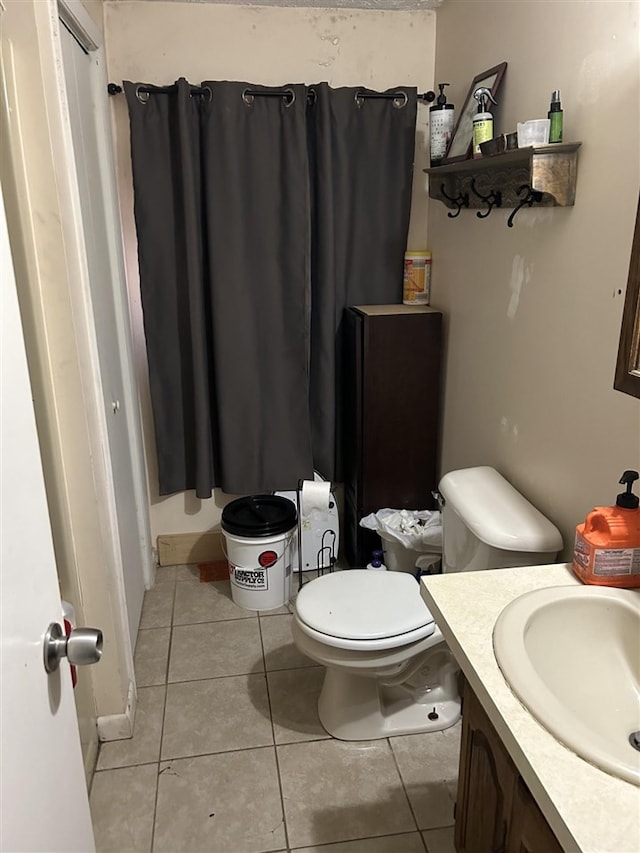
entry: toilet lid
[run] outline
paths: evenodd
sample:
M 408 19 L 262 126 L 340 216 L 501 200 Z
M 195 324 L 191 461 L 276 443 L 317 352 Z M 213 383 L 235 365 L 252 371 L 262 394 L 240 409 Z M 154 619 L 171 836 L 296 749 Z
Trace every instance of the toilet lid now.
M 385 571 L 379 572 L 353 569 L 328 574 L 308 582 L 299 593 L 296 600 L 296 612 L 301 622 L 320 633 L 339 638 L 365 641 L 396 637 L 434 623 L 434 619 L 420 595 L 419 587 L 414 577 L 408 573 Z

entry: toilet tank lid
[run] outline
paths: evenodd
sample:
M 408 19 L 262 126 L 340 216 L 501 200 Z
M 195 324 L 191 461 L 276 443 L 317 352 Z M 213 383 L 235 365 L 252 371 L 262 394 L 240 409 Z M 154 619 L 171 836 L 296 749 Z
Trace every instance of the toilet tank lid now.
M 456 513 L 473 534 L 482 542 L 492 547 L 515 552 L 556 552 L 562 549 L 562 538 L 557 528 L 493 468 L 488 466 L 480 466 L 450 472 L 441 478 L 439 489 L 446 502 Z

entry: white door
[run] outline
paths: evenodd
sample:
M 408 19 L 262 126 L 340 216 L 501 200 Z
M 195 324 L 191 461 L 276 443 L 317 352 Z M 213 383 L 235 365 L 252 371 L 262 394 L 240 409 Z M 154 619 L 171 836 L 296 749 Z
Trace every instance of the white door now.
M 3 204 L 0 204 L 1 371 L 0 400 L 1 553 L 0 572 L 0 721 L 1 743 L 0 785 L 0 851 L 94 851 L 94 843 L 69 666 L 64 659 L 58 671 L 47 675 L 43 662 L 43 639 L 50 622 L 62 623 L 60 596 L 27 365 Z
M 108 448 L 116 503 L 118 534 L 122 564 L 127 612 L 131 642 L 135 644 L 144 594 L 143 557 L 144 544 L 141 540 L 141 507 L 137 507 L 130 436 L 126 410 L 125 371 L 122 358 L 123 345 L 116 316 L 117 282 L 109 247 L 109 229 L 102 178 L 104 165 L 101 159 L 92 82 L 93 60 L 61 21 L 60 32 L 84 236 L 100 371 L 100 378 L 108 435 Z

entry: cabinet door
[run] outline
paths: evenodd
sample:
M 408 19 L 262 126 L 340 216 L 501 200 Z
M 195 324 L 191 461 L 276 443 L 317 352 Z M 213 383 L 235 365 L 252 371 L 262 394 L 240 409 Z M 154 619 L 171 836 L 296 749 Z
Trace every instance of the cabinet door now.
M 511 811 L 517 775 L 516 769 L 475 695 L 466 683 L 464 695 L 463 726 L 455 830 L 455 842 L 458 853 L 504 853 L 506 846 L 508 823 Z
M 517 783 L 515 791 L 513 807 L 507 840 L 507 853 L 562 853 L 562 848 L 556 838 L 526 785 L 520 777 Z
M 345 312 L 342 417 L 342 464 L 345 486 L 344 551 L 352 567 L 363 566 L 370 560 L 372 548 L 380 548 L 379 538 L 358 526 L 362 517 L 383 508 L 430 509 L 434 506 L 431 491 L 437 487 L 436 468 L 439 430 L 442 333 L 442 314 L 432 309 L 393 305 L 349 307 Z
M 437 312 L 412 314 L 367 316 L 364 323 L 362 364 L 361 491 L 359 506 L 365 513 L 385 507 L 412 509 L 430 509 L 432 505 L 431 491 L 437 487 L 436 468 L 440 412 L 441 337 L 442 315 Z

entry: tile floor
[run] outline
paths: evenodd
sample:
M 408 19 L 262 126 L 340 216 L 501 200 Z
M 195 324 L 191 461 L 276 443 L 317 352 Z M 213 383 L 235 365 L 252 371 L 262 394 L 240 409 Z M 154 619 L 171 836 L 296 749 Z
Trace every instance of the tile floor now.
M 453 808 L 460 734 L 460 725 L 444 732 L 396 737 L 375 742 L 347 743 L 329 738 L 319 723 L 316 706 L 324 670 L 296 650 L 290 634 L 291 613 L 286 607 L 256 615 L 233 604 L 228 582 L 199 583 L 197 566 L 159 568 L 156 586 L 146 593 L 135 655 L 139 694 L 133 738 L 101 745 L 90 797 L 98 853 L 152 851 L 172 853 L 260 853 L 265 850 L 315 853 L 453 853 Z

